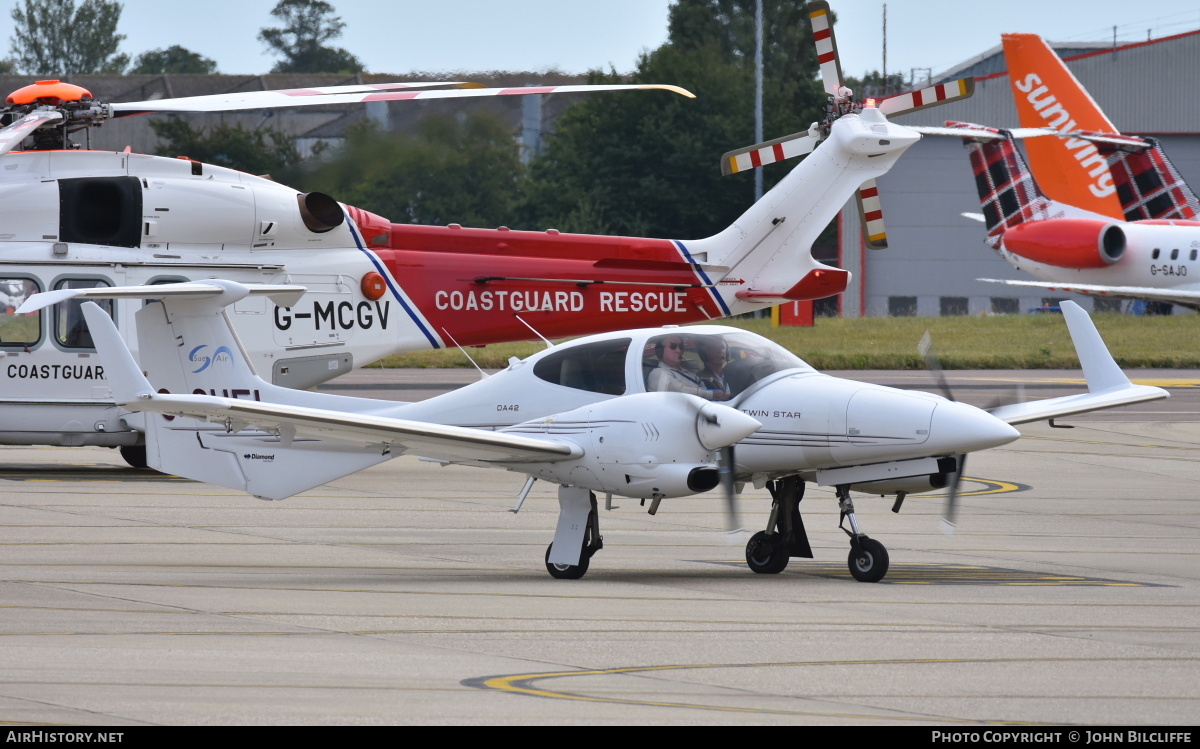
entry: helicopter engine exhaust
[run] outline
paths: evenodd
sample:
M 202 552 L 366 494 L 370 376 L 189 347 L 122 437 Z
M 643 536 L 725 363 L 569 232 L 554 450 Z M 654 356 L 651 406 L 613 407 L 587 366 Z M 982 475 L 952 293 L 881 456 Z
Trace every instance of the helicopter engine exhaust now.
M 326 194 L 318 192 L 297 195 L 297 199 L 301 218 L 306 227 L 314 233 L 325 233 L 341 225 L 345 220 L 345 214 L 340 204 L 333 198 Z

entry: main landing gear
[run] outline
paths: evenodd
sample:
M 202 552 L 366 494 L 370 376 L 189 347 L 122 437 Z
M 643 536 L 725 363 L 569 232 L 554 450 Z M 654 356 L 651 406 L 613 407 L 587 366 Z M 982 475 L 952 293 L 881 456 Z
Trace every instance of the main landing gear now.
M 799 505 L 804 493 L 804 482 L 797 476 L 790 476 L 766 484 L 774 500 L 766 530 L 753 534 L 746 546 L 746 561 L 751 570 L 760 574 L 778 574 L 786 568 L 791 557 L 813 558 L 812 552 L 799 510 Z M 841 513 L 839 526 L 850 538 L 849 570 L 854 578 L 861 582 L 877 582 L 885 576 L 889 566 L 889 558 L 884 545 L 860 532 L 856 521 L 848 484 L 836 487 Z M 847 530 L 843 524 L 848 517 L 851 529 Z
M 813 558 L 812 552 L 798 507 L 804 493 L 804 482 L 797 476 L 789 476 L 779 480 L 768 482 L 767 487 L 773 498 L 772 507 L 766 530 L 753 534 L 746 547 L 746 561 L 751 570 L 760 574 L 778 574 L 786 568 L 791 557 Z
M 581 579 L 588 570 L 591 557 L 603 547 L 603 538 L 599 532 L 597 500 L 594 493 L 577 487 L 559 487 L 560 517 L 554 540 L 547 548 L 545 558 L 546 569 L 555 579 Z M 578 550 L 577 562 L 574 554 L 566 550 Z M 556 545 L 563 553 L 555 553 Z

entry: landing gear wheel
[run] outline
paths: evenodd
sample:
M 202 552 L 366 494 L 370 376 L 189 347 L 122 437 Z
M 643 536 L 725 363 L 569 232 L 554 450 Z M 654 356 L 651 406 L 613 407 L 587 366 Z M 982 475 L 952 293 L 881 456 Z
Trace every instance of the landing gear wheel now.
M 545 556 L 545 562 L 546 568 L 550 575 L 557 579 L 578 579 L 582 578 L 589 568 L 590 555 L 585 552 L 580 556 L 580 563 L 577 565 L 569 565 L 553 564 L 549 562 L 549 557 L 554 544 L 552 542 L 547 548 Z
M 146 445 L 126 445 L 119 447 L 119 451 L 122 457 L 131 467 L 138 468 L 148 468 Z
M 889 556 L 884 546 L 877 541 L 866 537 L 861 537 L 856 541 L 852 541 L 851 549 L 848 560 L 849 570 L 854 578 L 861 582 L 876 582 L 882 579 L 888 571 L 889 565 Z
M 761 574 L 778 574 L 788 566 L 789 558 L 786 545 L 773 543 L 770 534 L 764 531 L 760 531 L 752 536 L 746 546 L 746 561 L 749 567 L 753 572 Z

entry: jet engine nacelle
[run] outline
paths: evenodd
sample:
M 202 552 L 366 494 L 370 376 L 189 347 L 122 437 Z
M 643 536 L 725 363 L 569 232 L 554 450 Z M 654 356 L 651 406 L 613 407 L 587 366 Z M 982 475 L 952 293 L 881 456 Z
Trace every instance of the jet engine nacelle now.
M 1097 219 L 1080 219 L 1064 218 L 1024 223 L 1003 232 L 1003 242 L 1005 249 L 1019 256 L 1042 264 L 1067 268 L 1103 268 L 1118 262 L 1124 254 L 1127 246 L 1126 234 L 1121 224 Z
M 637 498 L 681 497 L 708 491 L 718 486 L 717 450 L 739 441 L 760 428 L 760 422 L 735 409 L 686 394 L 657 392 L 626 396 L 516 425 L 503 432 L 565 438 L 581 447 L 584 455 L 574 460 L 523 467 L 541 478 L 565 485 L 581 486 L 596 491 Z

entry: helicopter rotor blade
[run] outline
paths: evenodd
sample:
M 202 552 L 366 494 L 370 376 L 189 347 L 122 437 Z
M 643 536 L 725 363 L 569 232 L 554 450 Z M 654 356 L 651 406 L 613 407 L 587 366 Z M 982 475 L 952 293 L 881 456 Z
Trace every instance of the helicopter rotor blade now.
M 887 238 L 877 184 L 874 178 L 864 183 L 856 193 L 856 200 L 863 229 L 864 243 L 868 249 L 879 250 L 888 248 Z
M 428 90 L 361 90 L 337 93 L 309 93 L 305 90 L 245 92 L 149 101 L 112 103 L 113 116 L 158 112 L 210 112 L 299 107 L 386 101 L 422 100 L 541 94 L 661 89 L 695 99 L 694 94 L 677 86 L 661 84 L 563 85 L 559 86 L 498 88 L 466 87 L 478 84 L 457 84 L 458 88 Z
M 825 91 L 831 95 L 837 95 L 844 84 L 830 13 L 829 3 L 824 0 L 815 0 L 807 5 L 811 25 L 818 58 L 820 73 Z
M 726 176 L 810 153 L 821 140 L 809 131 L 804 131 L 728 152 L 721 157 L 722 175 Z
M 36 110 L 27 114 L 8 126 L 0 130 L 0 157 L 11 151 L 36 130 L 45 124 L 63 119 L 61 112 L 54 110 Z

